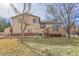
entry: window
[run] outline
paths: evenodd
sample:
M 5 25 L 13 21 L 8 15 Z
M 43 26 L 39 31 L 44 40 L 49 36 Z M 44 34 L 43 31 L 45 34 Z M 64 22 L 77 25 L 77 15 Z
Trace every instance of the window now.
M 31 32 L 33 30 L 29 29 L 28 32 Z
M 55 24 L 53 27 L 53 31 L 59 31 L 59 24 Z
M 37 22 L 36 19 L 33 19 L 33 23 L 36 23 Z
M 45 27 L 46 29 L 46 24 L 40 24 L 40 28 L 44 29 Z

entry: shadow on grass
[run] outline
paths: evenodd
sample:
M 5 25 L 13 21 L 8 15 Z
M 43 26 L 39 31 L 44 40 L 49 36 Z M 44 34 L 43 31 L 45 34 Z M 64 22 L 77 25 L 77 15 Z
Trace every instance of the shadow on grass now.
M 45 55 L 50 56 L 52 54 L 48 51 L 50 50 L 45 50 L 45 51 L 35 48 L 31 46 L 26 43 L 22 43 L 27 47 L 34 53 L 39 56 L 44 53 Z M 37 53 L 40 51 L 42 53 Z
M 25 38 L 24 41 L 25 42 L 36 43 L 46 45 L 74 45 L 72 44 L 76 42 L 73 40 L 76 40 L 72 38 L 71 41 L 66 38 L 68 37 L 56 37 L 52 38 L 27 38 L 29 39 Z
M 28 47 L 32 52 L 36 53 L 36 55 L 40 55 L 44 53 L 45 55 L 47 55 L 47 56 L 52 56 L 52 53 L 50 52 L 50 50 L 47 49 L 46 50 L 40 50 L 39 48 L 33 47 L 27 44 L 27 42 L 29 43 L 30 42 L 30 43 L 38 43 L 38 44 L 43 44 L 43 45 L 50 45 L 51 47 L 52 45 L 59 45 L 62 46 L 62 45 L 64 46 L 65 45 L 79 46 L 79 45 L 78 45 L 79 44 L 79 39 L 74 39 L 74 38 L 71 39 L 71 42 L 66 37 L 61 38 L 61 37 L 58 37 L 58 38 L 56 37 L 56 38 L 29 38 L 27 39 L 25 37 L 24 42 L 26 42 L 24 43 L 25 46 Z M 39 50 L 41 53 L 38 53 Z M 77 43 L 78 43 L 78 44 Z
M 23 45 L 24 43 L 24 47 L 25 46 L 28 48 L 30 48 L 28 49 L 34 53 L 36 54 L 34 55 L 41 56 L 41 55 L 44 56 L 42 55 L 52 56 L 54 54 L 55 55 L 56 54 L 59 55 L 59 53 L 62 53 L 60 52 L 57 54 L 58 53 L 54 53 L 52 54 L 50 50 L 48 49 L 42 50 L 38 48 L 32 46 L 27 43 L 37 43 L 43 45 L 47 46 L 46 45 L 52 46 L 55 45 L 60 45 L 60 46 L 64 45 L 62 46 L 66 45 L 79 46 L 79 39 L 77 38 L 73 38 L 72 37 L 71 42 L 65 37 L 55 37 L 53 38 L 24 38 L 23 42 L 24 41 Z M 14 51 L 13 50 L 13 52 L 14 52 Z

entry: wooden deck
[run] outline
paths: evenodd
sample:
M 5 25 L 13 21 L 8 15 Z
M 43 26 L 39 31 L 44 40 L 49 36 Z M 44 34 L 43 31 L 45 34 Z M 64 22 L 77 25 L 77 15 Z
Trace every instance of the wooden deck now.
M 36 36 L 40 35 L 40 33 L 24 33 L 24 36 Z M 21 36 L 21 33 L 12 33 L 11 36 Z
M 48 36 L 53 37 L 65 36 L 66 35 L 60 32 L 52 32 L 50 33 L 44 33 L 44 36 Z

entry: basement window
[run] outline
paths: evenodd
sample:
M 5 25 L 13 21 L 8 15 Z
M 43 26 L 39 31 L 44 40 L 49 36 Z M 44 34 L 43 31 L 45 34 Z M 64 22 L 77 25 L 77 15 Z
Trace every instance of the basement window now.
M 31 32 L 33 30 L 29 29 L 28 32 Z

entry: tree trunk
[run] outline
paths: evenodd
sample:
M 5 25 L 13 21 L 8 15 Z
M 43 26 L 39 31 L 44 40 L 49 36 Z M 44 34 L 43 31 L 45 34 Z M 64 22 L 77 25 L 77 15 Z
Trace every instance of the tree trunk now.
M 70 39 L 70 33 L 68 31 L 68 39 Z
M 21 37 L 20 42 L 23 43 L 23 33 L 21 31 Z
M 69 29 L 67 32 L 69 42 L 71 43 L 70 31 Z
M 23 43 L 23 34 L 22 30 L 23 26 L 22 28 L 22 22 L 21 25 L 21 32 L 20 36 L 21 34 L 20 42 Z

